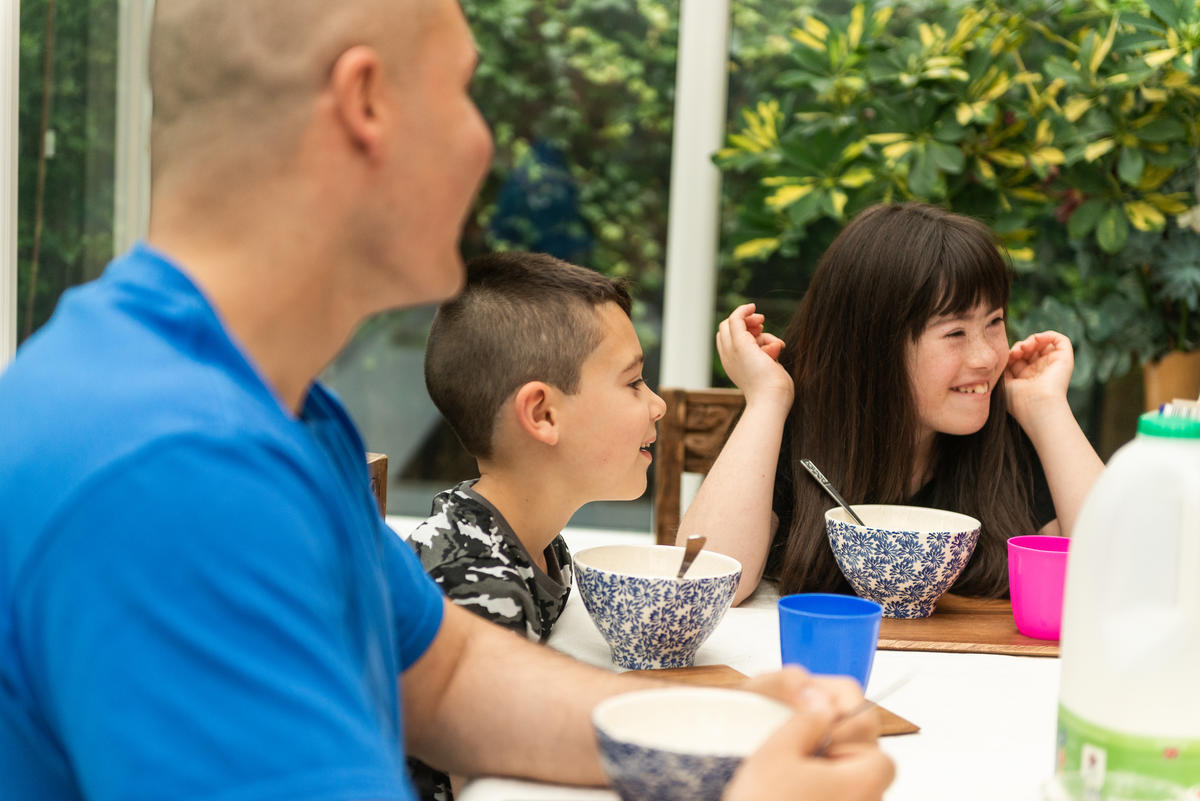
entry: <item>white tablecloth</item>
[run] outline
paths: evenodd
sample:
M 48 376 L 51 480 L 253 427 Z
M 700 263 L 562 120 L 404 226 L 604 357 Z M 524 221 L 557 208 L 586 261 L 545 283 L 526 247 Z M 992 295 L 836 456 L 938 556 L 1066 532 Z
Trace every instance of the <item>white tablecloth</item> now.
M 921 733 L 883 738 L 880 744 L 896 763 L 897 777 L 886 796 L 887 801 L 1040 801 L 1042 785 L 1053 772 L 1059 659 L 975 654 L 878 651 L 866 695 L 911 673 L 913 677 L 882 704 L 921 727 Z M 699 650 L 696 664 L 726 664 L 749 675 L 780 668 L 778 624 L 773 588 L 763 586 L 741 606 L 730 610 L 712 636 Z M 473 779 L 459 795 L 457 801 L 618 801 L 616 794 L 608 790 L 572 788 L 493 778 Z M 585 662 L 614 670 L 607 647 L 574 591 L 548 645 Z M 652 541 L 651 535 L 576 529 L 565 534 L 573 552 L 599 544 Z

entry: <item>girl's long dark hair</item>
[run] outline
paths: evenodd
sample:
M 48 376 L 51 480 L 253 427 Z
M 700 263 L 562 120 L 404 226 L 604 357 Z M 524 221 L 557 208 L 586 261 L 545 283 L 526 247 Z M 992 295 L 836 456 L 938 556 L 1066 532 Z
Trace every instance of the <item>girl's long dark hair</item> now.
M 784 338 L 788 345 L 781 360 L 795 381 L 795 399 L 788 425 L 790 445 L 780 460 L 789 459 L 795 498 L 790 530 L 778 532 L 772 563 L 783 593 L 806 591 L 850 591 L 826 540 L 823 512 L 833 504 L 798 462 L 805 457 L 813 460 L 850 503 L 902 503 L 910 497 L 918 419 L 906 365 L 906 351 L 934 316 L 969 312 L 981 303 L 1004 310 L 1009 299 L 1010 269 L 994 235 L 981 223 L 928 204 L 877 205 L 862 212 L 841 232 L 823 256 Z M 982 521 L 982 532 L 972 558 L 952 590 L 969 596 L 998 597 L 1007 593 L 1006 538 L 1033 531 L 1028 471 L 1018 446 L 1019 426 L 1008 416 L 1002 377 L 992 396 L 988 420 L 980 431 L 963 437 L 936 433 L 931 458 L 934 492 L 931 505 L 967 514 Z

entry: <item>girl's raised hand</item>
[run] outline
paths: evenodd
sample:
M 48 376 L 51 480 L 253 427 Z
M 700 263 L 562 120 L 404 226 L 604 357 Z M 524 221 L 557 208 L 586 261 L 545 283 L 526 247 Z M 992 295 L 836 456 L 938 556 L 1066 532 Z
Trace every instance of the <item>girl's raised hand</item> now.
M 1069 339 L 1063 334 L 1053 331 L 1046 331 L 1031 335 L 1011 347 L 1007 367 L 1005 372 L 1007 404 L 1011 414 L 1024 425 L 1027 415 L 1042 403 L 1048 401 L 1059 402 L 1065 400 L 1074 365 L 1073 349 Z
M 775 397 L 790 405 L 793 391 L 792 379 L 778 361 L 785 342 L 764 330 L 765 316 L 755 311 L 755 303 L 738 306 L 718 327 L 716 343 L 721 362 L 728 376 L 746 394 L 747 402 L 762 397 Z

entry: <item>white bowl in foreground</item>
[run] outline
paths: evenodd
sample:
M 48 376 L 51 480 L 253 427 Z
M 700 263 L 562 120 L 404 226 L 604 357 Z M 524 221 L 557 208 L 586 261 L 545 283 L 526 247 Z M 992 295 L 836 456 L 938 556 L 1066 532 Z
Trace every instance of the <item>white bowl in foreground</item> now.
M 600 702 L 591 714 L 605 772 L 623 801 L 717 801 L 742 759 L 754 751 L 793 714 L 790 707 L 758 694 L 734 690 L 682 687 L 645 690 L 619 695 Z

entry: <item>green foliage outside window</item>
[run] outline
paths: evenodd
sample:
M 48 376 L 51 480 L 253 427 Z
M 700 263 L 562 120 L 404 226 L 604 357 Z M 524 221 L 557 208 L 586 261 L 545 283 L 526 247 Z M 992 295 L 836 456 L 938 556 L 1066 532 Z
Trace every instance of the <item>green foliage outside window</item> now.
M 49 318 L 63 289 L 96 276 L 112 256 L 113 199 L 116 91 L 116 4 L 110 0 L 80 0 L 76 2 L 25 0 L 21 4 L 19 57 L 18 230 L 18 336 L 22 340 Z
M 737 189 L 727 244 L 729 302 L 773 284 L 803 287 L 821 252 L 847 219 L 874 202 L 914 199 L 936 202 L 987 221 L 1000 233 L 1018 272 L 1011 311 L 1016 334 L 1053 326 L 1073 337 L 1077 352 L 1076 386 L 1086 386 L 1122 374 L 1135 362 L 1200 344 L 1200 226 L 1196 184 L 1200 124 L 1200 10 L 1192 0 L 1033 3 L 988 1 L 976 6 L 859 3 L 840 16 L 815 12 L 789 33 L 790 63 L 756 102 L 742 110 L 742 124 L 716 159 Z
M 717 159 L 726 172 L 721 313 L 743 296 L 762 301 L 783 322 L 818 256 L 846 218 L 875 200 L 920 197 L 981 217 L 1000 230 L 1020 272 L 1012 308 L 1016 329 L 1059 326 L 1078 343 L 1081 384 L 1122 373 L 1132 362 L 1200 343 L 1200 278 L 1195 160 L 1200 99 L 1200 12 L 1191 0 L 1110 0 L 966 4 L 948 0 L 869 5 L 821 4 L 834 13 L 769 0 L 734 0 L 731 26 L 729 147 Z M 463 240 L 466 255 L 494 248 L 545 246 L 634 284 L 640 333 L 653 345 L 663 277 L 679 4 L 665 0 L 465 0 L 464 7 L 482 55 L 473 93 L 496 134 L 497 156 Z M 63 287 L 94 276 L 111 255 L 116 38 L 115 5 L 105 0 L 70 3 L 22 2 L 21 37 L 19 286 L 22 330 L 45 321 Z M 44 152 L 41 120 L 47 44 L 51 44 L 48 129 L 54 150 Z M 41 201 L 37 200 L 39 167 L 45 171 Z
M 489 249 L 559 247 L 558 255 L 633 282 L 636 320 L 645 344 L 656 342 L 665 255 L 679 9 L 677 0 L 575 0 L 569 3 L 540 0 L 465 0 L 463 6 L 482 56 L 472 92 L 496 139 L 496 159 L 464 241 L 468 256 Z M 734 0 L 731 11 L 730 108 L 736 108 L 766 89 L 766 79 L 778 72 L 789 49 L 785 34 L 806 14 L 806 5 L 762 0 Z

